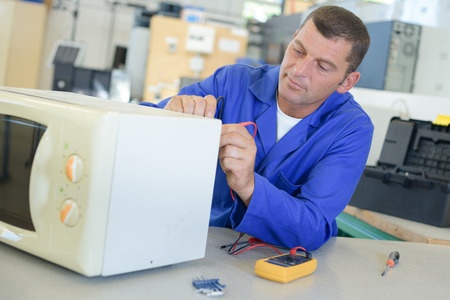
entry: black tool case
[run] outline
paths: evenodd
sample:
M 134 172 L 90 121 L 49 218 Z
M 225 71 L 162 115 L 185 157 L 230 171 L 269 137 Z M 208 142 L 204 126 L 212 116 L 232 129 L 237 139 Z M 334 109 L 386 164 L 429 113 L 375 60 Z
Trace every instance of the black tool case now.
M 395 117 L 391 119 L 379 159 L 376 166 L 366 166 L 356 190 L 349 204 L 361 208 L 441 227 L 450 227 L 450 126 L 435 125 L 431 122 L 416 120 L 405 120 Z

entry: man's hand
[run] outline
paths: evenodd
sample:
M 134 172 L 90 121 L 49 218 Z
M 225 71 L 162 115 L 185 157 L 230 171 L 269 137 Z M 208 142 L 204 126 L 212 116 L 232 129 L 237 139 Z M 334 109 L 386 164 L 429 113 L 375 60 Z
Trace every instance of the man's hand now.
M 227 177 L 227 181 L 230 188 L 237 193 L 242 201 L 248 206 L 254 190 L 254 168 L 256 152 L 257 148 L 253 137 L 243 125 L 239 124 L 227 124 L 222 126 L 222 132 L 220 142 L 219 158 L 221 166 Z
M 215 97 L 211 95 L 208 95 L 204 97 L 199 96 L 179 95 L 171 98 L 166 105 L 164 109 L 190 114 L 208 117 L 213 118 L 215 114 L 217 105 L 217 101 Z

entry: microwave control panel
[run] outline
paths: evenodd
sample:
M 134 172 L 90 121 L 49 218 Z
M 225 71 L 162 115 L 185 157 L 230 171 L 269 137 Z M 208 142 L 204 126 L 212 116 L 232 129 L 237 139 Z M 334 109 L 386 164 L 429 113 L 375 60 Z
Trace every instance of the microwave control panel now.
M 61 222 L 67 226 L 72 227 L 76 225 L 79 219 L 80 214 L 80 210 L 79 206 L 76 201 L 69 197 L 64 200 L 61 206 L 59 216 Z M 77 184 L 83 177 L 84 173 L 84 163 L 82 159 L 79 155 L 75 154 L 71 154 L 66 161 L 65 166 L 65 175 L 69 182 L 73 184 Z

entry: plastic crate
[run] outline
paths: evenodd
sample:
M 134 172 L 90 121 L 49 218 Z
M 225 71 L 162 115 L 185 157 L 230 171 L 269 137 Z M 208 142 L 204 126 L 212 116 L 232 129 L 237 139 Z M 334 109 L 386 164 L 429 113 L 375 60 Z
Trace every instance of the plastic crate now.
M 412 120 L 402 120 L 396 117 L 391 119 L 377 166 L 366 166 L 355 192 L 349 204 L 358 207 L 440 227 L 450 227 L 450 126 L 438 125 L 428 121 Z

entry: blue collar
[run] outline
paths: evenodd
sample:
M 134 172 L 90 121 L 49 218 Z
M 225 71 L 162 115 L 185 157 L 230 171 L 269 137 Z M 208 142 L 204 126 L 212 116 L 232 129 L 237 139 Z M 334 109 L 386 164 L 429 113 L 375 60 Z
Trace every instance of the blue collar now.
M 259 100 L 269 105 L 273 103 L 276 98 L 276 92 L 278 88 L 279 74 L 280 66 L 263 66 L 269 69 L 264 76 L 254 82 L 249 88 L 250 92 Z

